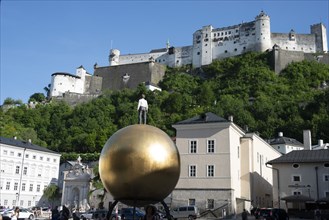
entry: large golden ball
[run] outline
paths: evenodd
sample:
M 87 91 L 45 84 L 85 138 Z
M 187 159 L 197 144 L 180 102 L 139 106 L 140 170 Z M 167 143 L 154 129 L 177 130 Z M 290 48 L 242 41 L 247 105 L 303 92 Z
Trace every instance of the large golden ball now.
M 153 204 L 161 201 L 169 195 L 176 185 L 180 174 L 180 157 L 176 146 L 168 135 L 161 130 L 153 126 L 136 124 L 121 129 L 112 135 L 108 140 L 102 150 L 99 162 L 99 171 L 101 180 L 107 191 L 111 193 L 114 199 L 128 205 L 140 207 L 149 204 Z

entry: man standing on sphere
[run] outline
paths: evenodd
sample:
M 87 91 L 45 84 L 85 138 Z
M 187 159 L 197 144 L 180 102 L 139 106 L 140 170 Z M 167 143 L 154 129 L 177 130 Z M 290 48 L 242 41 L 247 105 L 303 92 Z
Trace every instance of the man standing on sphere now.
M 138 109 L 139 114 L 138 123 L 141 124 L 142 124 L 142 118 L 143 120 L 143 124 L 147 124 L 146 123 L 148 108 L 148 103 L 146 99 L 145 100 L 145 96 L 146 95 L 142 94 L 142 98 L 139 99 L 138 104 L 137 111 Z

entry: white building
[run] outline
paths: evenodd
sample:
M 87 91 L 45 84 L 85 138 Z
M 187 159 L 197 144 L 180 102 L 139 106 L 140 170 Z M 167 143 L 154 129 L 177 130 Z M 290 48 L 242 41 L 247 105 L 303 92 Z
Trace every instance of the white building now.
M 37 205 L 44 206 L 49 206 L 50 203 L 44 204 L 45 199 L 42 199 L 44 189 L 50 184 L 57 184 L 60 160 L 60 154 L 43 147 L 35 145 L 28 141 L 19 141 L 19 140 L 0 137 L 0 161 L 1 165 L 0 176 L 0 201 L 1 205 L 8 207 L 16 206 L 29 207 Z
M 260 137 L 254 133 L 247 133 L 233 123 L 233 119 L 229 120 L 224 119 L 212 113 L 207 113 L 201 116 L 197 116 L 177 123 L 172 126 L 176 129 L 176 144 L 180 153 L 181 163 L 181 172 L 179 180 L 172 194 L 172 206 L 193 205 L 198 206 L 200 210 L 215 209 L 222 208 L 223 213 L 230 214 L 241 213 L 244 208 L 249 209 L 251 205 L 254 206 L 269 207 L 273 205 L 272 190 L 272 169 L 267 167 L 265 163 L 280 156 L 281 154 Z
M 289 209 L 305 209 L 305 200 L 312 201 L 317 201 L 325 198 L 329 198 L 329 149 L 321 149 L 319 150 L 304 150 L 292 151 L 278 158 L 267 162 L 270 165 L 277 171 L 273 173 L 274 184 L 273 189 L 274 198 L 275 202 L 280 201 L 280 206 Z

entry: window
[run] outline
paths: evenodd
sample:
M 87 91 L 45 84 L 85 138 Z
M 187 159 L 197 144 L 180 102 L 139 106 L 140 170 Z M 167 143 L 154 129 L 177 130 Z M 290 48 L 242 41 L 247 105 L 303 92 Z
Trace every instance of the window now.
M 295 175 L 292 177 L 292 181 L 296 182 L 300 182 L 301 180 L 300 176 L 299 175 Z
M 193 199 L 189 199 L 188 201 L 188 205 L 191 206 L 195 206 L 195 199 L 191 198 Z
M 27 167 L 24 167 L 23 174 L 26 175 L 27 175 Z
M 214 165 L 208 165 L 207 168 L 207 177 L 214 177 Z
M 54 164 L 57 160 L 55 159 L 53 159 Z
M 300 195 L 303 194 L 299 191 L 295 191 L 294 190 L 293 195 Z
M 197 153 L 197 141 L 195 140 L 191 140 L 190 143 L 190 148 L 189 146 L 190 150 L 190 153 Z
M 33 155 L 33 159 L 36 159 L 36 155 Z
M 30 207 L 32 203 L 31 202 L 29 199 L 28 203 L 28 207 Z
M 207 152 L 210 153 L 214 153 L 215 151 L 215 140 L 207 140 Z
M 324 167 L 327 168 L 329 167 L 329 163 L 324 163 Z
M 29 158 L 29 154 L 27 154 L 26 153 L 25 158 Z
M 40 160 L 43 160 L 43 156 L 40 156 Z
M 47 158 L 48 163 L 50 160 L 50 158 Z
M 19 174 L 20 170 L 20 168 L 21 167 L 17 166 L 16 167 L 15 173 L 18 174 Z
M 6 190 L 10 190 L 10 182 L 8 182 L 10 181 L 6 182 Z
M 10 151 L 10 156 L 14 156 L 14 152 L 12 151 Z
M 5 149 L 3 152 L 4 155 L 7 155 L 8 153 L 7 149 L 6 151 Z
M 240 150 L 239 146 L 237 146 L 237 156 L 239 159 Z
M 293 168 L 299 168 L 299 164 L 293 164 L 293 166 L 292 164 Z
M 37 185 L 37 187 L 36 191 L 39 192 L 40 192 L 40 185 Z
M 326 198 L 329 197 L 329 191 L 327 191 L 326 190 L 325 195 Z
M 33 190 L 33 184 L 30 184 L 29 191 L 32 192 Z
M 15 182 L 14 185 L 14 190 L 17 191 L 18 189 L 18 182 Z
M 26 187 L 26 183 L 22 183 L 22 191 L 25 191 Z
M 327 182 L 329 181 L 329 174 L 325 174 L 324 177 L 324 181 Z
M 189 176 L 192 177 L 196 177 L 196 165 L 190 165 L 189 168 Z
M 20 157 L 23 155 L 21 153 L 17 153 L 17 156 Z
M 213 209 L 214 207 L 214 199 L 207 199 L 207 208 L 209 209 Z

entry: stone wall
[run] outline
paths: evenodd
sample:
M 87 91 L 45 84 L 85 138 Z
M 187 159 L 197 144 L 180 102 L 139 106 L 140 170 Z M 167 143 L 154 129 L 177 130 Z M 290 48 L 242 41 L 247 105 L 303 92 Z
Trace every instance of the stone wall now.
M 154 84 L 158 84 L 158 82 L 164 77 L 166 67 L 160 64 L 152 62 L 146 62 L 142 63 L 135 63 L 131 64 L 114 66 L 100 67 L 95 69 L 94 75 L 102 77 L 102 92 L 108 89 L 113 90 L 121 90 L 125 88 L 134 89 L 141 83 L 145 82 L 149 82 Z

